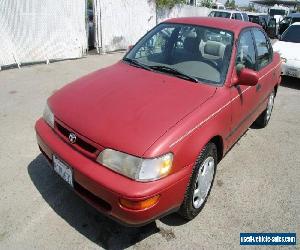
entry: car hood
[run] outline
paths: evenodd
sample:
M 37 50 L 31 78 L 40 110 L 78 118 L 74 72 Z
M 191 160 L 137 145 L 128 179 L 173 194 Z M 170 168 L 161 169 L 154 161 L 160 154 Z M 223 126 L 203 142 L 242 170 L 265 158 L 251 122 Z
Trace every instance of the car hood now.
M 78 80 L 64 87 L 49 98 L 48 102 L 56 118 L 64 123 L 76 132 L 105 147 L 114 149 L 138 156 L 142 156 L 149 147 L 169 129 L 179 121 L 202 104 L 215 93 L 216 88 L 212 86 L 188 81 L 164 74 L 149 71 L 134 67 L 122 62 L 120 62 L 110 67 L 97 71 Z
M 300 44 L 298 43 L 287 42 L 281 41 L 277 41 L 277 42 L 273 44 L 273 49 L 280 54 L 281 57 L 292 60 L 296 60 L 300 61 Z

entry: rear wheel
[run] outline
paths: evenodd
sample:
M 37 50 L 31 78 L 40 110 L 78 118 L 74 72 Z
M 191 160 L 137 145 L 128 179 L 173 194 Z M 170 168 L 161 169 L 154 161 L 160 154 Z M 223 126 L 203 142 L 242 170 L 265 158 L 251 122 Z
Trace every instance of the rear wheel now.
M 262 128 L 266 127 L 270 120 L 274 105 L 275 95 L 275 91 L 272 91 L 272 92 L 269 97 L 268 100 L 267 108 L 264 111 L 257 119 L 255 122 L 255 125 L 261 128 Z
M 196 162 L 191 176 L 189 184 L 187 188 L 184 200 L 182 204 L 179 212 L 181 216 L 188 220 L 190 220 L 197 216 L 204 206 L 210 193 L 213 184 L 217 162 L 217 149 L 215 143 L 208 143 L 204 148 L 201 153 Z

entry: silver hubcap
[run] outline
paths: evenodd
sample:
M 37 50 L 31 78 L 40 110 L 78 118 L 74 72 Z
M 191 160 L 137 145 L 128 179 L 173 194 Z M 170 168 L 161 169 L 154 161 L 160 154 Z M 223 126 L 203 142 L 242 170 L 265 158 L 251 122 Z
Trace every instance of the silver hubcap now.
M 266 116 L 267 121 L 270 119 L 274 103 L 274 93 L 272 93 L 269 98 L 267 108 L 267 118 Z
M 207 196 L 211 186 L 214 174 L 215 168 L 215 162 L 213 157 L 208 157 L 202 164 L 200 168 L 199 169 L 198 176 L 196 181 L 195 186 L 193 197 L 193 205 L 195 209 L 200 208 L 204 201 Z

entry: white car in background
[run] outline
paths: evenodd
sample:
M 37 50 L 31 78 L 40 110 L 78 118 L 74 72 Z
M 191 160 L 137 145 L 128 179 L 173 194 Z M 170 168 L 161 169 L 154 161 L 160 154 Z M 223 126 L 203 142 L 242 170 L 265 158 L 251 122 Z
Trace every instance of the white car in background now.
M 273 46 L 273 50 L 279 53 L 281 57 L 282 61 L 282 75 L 285 75 L 293 77 L 300 78 L 300 22 L 295 22 L 287 28 L 280 38 L 280 40 L 274 43 Z
M 244 21 L 249 21 L 249 18 L 246 12 L 242 12 L 233 10 L 214 10 L 210 12 L 209 17 L 217 17 L 233 19 Z

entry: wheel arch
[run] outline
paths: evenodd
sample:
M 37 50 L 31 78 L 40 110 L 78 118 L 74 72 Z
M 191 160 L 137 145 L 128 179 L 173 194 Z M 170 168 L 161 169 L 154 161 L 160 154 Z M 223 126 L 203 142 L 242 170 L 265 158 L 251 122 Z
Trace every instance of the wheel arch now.
M 209 142 L 211 142 L 215 144 L 217 148 L 217 152 L 218 162 L 220 162 L 220 161 L 223 157 L 224 149 L 224 145 L 223 138 L 219 135 L 215 135 L 217 136 L 212 137 Z

